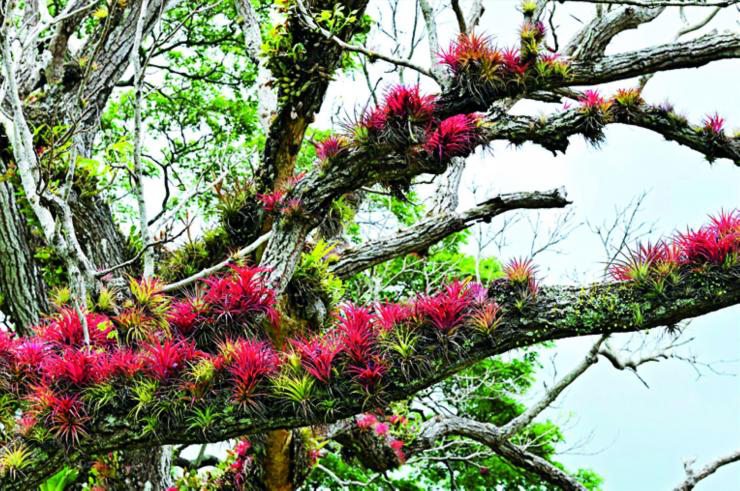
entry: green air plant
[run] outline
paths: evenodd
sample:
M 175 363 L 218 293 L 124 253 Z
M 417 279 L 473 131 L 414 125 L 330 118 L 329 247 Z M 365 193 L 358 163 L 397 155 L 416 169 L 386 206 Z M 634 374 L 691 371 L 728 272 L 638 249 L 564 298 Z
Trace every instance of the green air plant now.
M 83 395 L 83 400 L 88 403 L 94 413 L 98 413 L 102 408 L 112 403 L 116 399 L 117 392 L 116 388 L 110 383 L 100 383 L 86 388 Z
M 139 380 L 132 388 L 133 398 L 136 403 L 132 409 L 131 414 L 134 418 L 138 419 L 140 412 L 144 409 L 152 405 L 156 400 L 155 395 L 159 385 L 157 381 L 151 380 Z
M 299 375 L 285 374 L 285 373 L 272 380 L 276 395 L 281 399 L 299 409 L 306 415 L 310 414 L 315 385 L 313 378 L 306 374 Z
M 0 455 L 0 475 L 9 475 L 11 479 L 15 479 L 16 475 L 29 465 L 31 454 L 27 447 L 22 442 L 15 442 L 5 447 Z
M 205 435 L 206 433 L 213 425 L 222 414 L 216 409 L 214 405 L 208 405 L 203 408 L 196 408 L 192 410 L 192 415 L 187 418 L 188 429 L 195 430 L 200 430 Z

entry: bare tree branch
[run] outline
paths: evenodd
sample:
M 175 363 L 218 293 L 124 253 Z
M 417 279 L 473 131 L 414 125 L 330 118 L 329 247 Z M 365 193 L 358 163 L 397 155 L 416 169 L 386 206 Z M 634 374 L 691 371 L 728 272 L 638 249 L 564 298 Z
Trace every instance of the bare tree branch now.
M 514 193 L 497 196 L 463 212 L 458 213 L 452 212 L 444 213 L 424 219 L 404 230 L 398 231 L 390 237 L 367 242 L 354 248 L 343 251 L 338 262 L 331 266 L 331 271 L 339 277 L 349 277 L 363 270 L 390 259 L 427 248 L 453 233 L 463 230 L 480 221 L 488 221 L 493 217 L 510 210 L 563 207 L 569 204 L 562 189 L 556 189 L 542 193 Z
M 694 471 L 691 466 L 693 461 L 685 462 L 684 467 L 687 475 L 686 479 L 675 488 L 674 491 L 691 491 L 699 482 L 713 474 L 722 467 L 736 462 L 740 461 L 740 449 L 733 452 L 707 464 L 707 465 L 697 471 Z

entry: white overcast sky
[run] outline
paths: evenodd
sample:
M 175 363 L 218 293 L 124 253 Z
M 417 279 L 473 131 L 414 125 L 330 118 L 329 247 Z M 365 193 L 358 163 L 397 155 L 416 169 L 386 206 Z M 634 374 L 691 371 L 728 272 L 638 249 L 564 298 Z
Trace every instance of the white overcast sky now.
M 569 445 L 583 443 L 560 458 L 570 467 L 591 467 L 605 478 L 605 490 L 625 491 L 671 489 L 683 479 L 683 461 L 696 456 L 697 466 L 740 447 L 740 376 L 720 376 L 706 370 L 701 379 L 687 363 L 671 360 L 640 369 L 649 389 L 630 373 L 616 371 L 603 361 L 577 381 L 546 415 L 565 426 Z M 469 158 L 462 188 L 468 188 L 473 179 L 479 187 L 490 187 L 490 196 L 497 192 L 544 190 L 564 185 L 574 203 L 574 222 L 600 223 L 613 218 L 615 207 L 622 208 L 642 192 L 648 192 L 640 214 L 643 220 L 654 224 L 653 239 L 681 228 L 703 224 L 707 214 L 740 205 L 740 170 L 727 160 L 709 165 L 700 154 L 641 129 L 619 126 L 607 128 L 607 141 L 598 150 L 585 144 L 580 137 L 572 138 L 568 154 L 556 156 L 530 144 L 515 150 L 499 142 L 488 152 Z M 740 60 L 717 62 L 705 67 L 658 74 L 649 83 L 643 95 L 649 103 L 669 100 L 694 123 L 710 112 L 719 111 L 733 130 L 740 127 L 740 101 L 737 96 Z M 695 339 L 683 354 L 693 353 L 706 362 L 726 361 L 714 365 L 719 370 L 740 375 L 740 306 L 693 320 L 686 335 Z M 604 254 L 597 238 L 585 226 L 576 230 L 560 247 L 562 254 L 545 253 L 536 258 L 550 283 L 598 279 Z M 681 23 L 677 8 L 653 22 L 617 37 L 607 52 L 615 53 L 672 41 Z M 516 11 L 519 1 L 484 1 L 486 12 L 477 31 L 495 36 L 500 45 L 514 44 L 522 15 Z M 333 84 L 318 123 L 328 127 L 329 116 L 339 107 L 349 108 L 366 103 L 367 87 L 359 77 L 356 81 L 341 79 Z M 558 372 L 563 373 L 579 359 L 594 340 L 590 339 L 563 340 L 542 355 L 546 362 L 553 355 Z M 583 4 L 558 5 L 559 42 L 565 42 L 582 21 L 593 15 L 594 6 Z M 740 464 L 723 468 L 696 488 L 701 491 L 723 491 L 740 489 Z M 514 227 L 503 257 L 517 256 L 527 250 L 532 234 L 524 227 Z M 738 12 L 729 9 L 696 35 L 713 30 L 738 30 Z M 444 46 L 455 34 L 454 18 L 449 10 L 440 15 L 441 42 Z M 411 29 L 414 0 L 399 0 L 399 7 L 406 10 L 398 27 Z M 375 18 L 389 15 L 386 0 L 372 0 L 368 12 Z M 380 51 L 388 48 L 388 42 L 376 34 L 368 45 Z M 710 10 L 696 8 L 685 11 L 689 20 L 698 20 Z M 422 44 L 414 57 L 418 63 L 428 63 L 428 49 Z M 634 84 L 627 81 L 604 86 L 605 93 Z M 475 204 L 470 192 L 461 199 L 461 208 Z M 542 372 L 542 382 L 552 381 L 551 366 Z M 559 212 L 543 213 L 544 224 L 553 221 Z M 524 112 L 541 110 L 530 106 L 516 108 Z M 386 68 L 377 64 L 374 74 Z

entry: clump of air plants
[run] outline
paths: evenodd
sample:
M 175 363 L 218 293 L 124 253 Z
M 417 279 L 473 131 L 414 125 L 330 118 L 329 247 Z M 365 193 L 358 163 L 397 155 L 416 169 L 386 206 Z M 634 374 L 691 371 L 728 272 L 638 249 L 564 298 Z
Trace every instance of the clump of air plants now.
M 262 327 L 270 327 L 277 330 L 279 323 L 279 315 L 276 308 L 276 300 L 275 293 L 266 283 L 263 275 L 267 272 L 262 268 L 231 265 L 230 272 L 224 275 L 214 276 L 205 280 L 206 286 L 206 291 L 203 296 L 203 302 L 208 306 L 210 313 L 210 320 L 219 324 L 219 332 L 215 333 L 212 329 L 206 333 L 204 329 L 202 340 L 216 341 L 230 335 L 238 336 Z M 268 321 L 266 326 L 263 321 Z
M 691 230 L 678 234 L 675 240 L 681 251 L 682 256 L 687 263 L 699 266 L 704 265 L 722 266 L 728 269 L 738 266 L 740 262 L 740 210 L 736 209 L 729 212 L 721 212 L 718 216 L 710 218 L 710 223 L 696 230 Z
M 315 390 L 315 379 L 305 373 L 301 374 L 294 373 L 289 369 L 284 371 L 278 376 L 272 379 L 272 386 L 276 397 L 286 403 L 305 416 L 311 414 L 313 410 L 313 401 Z
M 542 41 L 544 40 L 546 31 L 544 24 L 540 21 L 534 22 L 527 20 L 523 24 L 520 30 L 520 41 L 521 45 L 520 52 L 521 64 L 527 65 L 535 61 L 538 55 Z
M 645 103 L 641 95 L 641 90 L 637 88 L 630 88 L 626 89 L 618 89 L 616 93 L 612 96 L 611 103 L 612 101 L 611 110 L 616 115 L 629 118 L 635 111 L 640 109 Z
M 429 155 L 442 162 L 448 161 L 454 157 L 467 155 L 481 142 L 480 129 L 481 117 L 476 114 L 460 114 L 445 119 L 435 128 L 429 132 L 424 148 Z
M 672 241 L 661 241 L 655 244 L 648 243 L 629 250 L 609 269 L 613 278 L 619 281 L 631 281 L 652 286 L 657 293 L 662 294 L 668 284 L 678 284 L 683 276 L 684 271 L 700 268 L 715 267 L 730 269 L 740 266 L 740 210 L 735 209 L 710 218 L 710 223 L 702 227 L 677 234 Z
M 216 184 L 214 188 L 217 199 L 217 209 L 221 222 L 228 233 L 235 235 L 253 230 L 258 229 L 261 203 L 257 198 L 253 181 L 244 179 L 240 180 L 231 179 L 227 187 L 220 183 Z
M 612 105 L 612 101 L 606 99 L 596 90 L 589 89 L 584 92 L 579 102 L 580 104 L 579 111 L 585 116 L 581 124 L 580 130 L 586 139 L 593 144 L 597 144 L 604 140 L 603 129 L 604 125 L 610 120 L 610 113 Z
M 436 331 L 449 337 L 453 335 L 462 326 L 468 315 L 468 309 L 475 302 L 468 283 L 455 281 L 444 288 L 440 293 L 430 296 L 421 296 L 415 301 L 415 306 L 418 317 L 434 327 Z
M 17 441 L 7 445 L 0 451 L 0 476 L 9 476 L 12 480 L 27 467 L 31 464 L 31 460 L 32 454 L 26 445 L 21 442 Z
M 259 384 L 269 376 L 277 373 L 279 366 L 279 359 L 273 348 L 264 341 L 241 340 L 229 345 L 228 351 L 222 352 L 233 389 L 233 398 L 235 402 L 243 407 L 257 407 L 258 402 L 257 398 L 259 394 L 255 391 Z
M 536 276 L 537 272 L 537 268 L 534 264 L 532 259 L 514 258 L 504 266 L 503 271 L 509 283 L 515 290 L 517 294 L 517 298 L 515 301 L 515 305 L 519 310 L 523 309 L 527 302 L 535 298 L 539 291 L 539 282 Z
M 557 53 L 546 53 L 540 55 L 537 59 L 534 66 L 538 76 L 542 79 L 556 79 L 563 80 L 567 78 L 569 74 L 570 66 L 569 62 Z
M 609 270 L 612 277 L 620 281 L 631 281 L 652 286 L 656 293 L 660 294 L 664 293 L 668 284 L 677 284 L 681 277 L 679 269 L 681 265 L 681 254 L 679 249 L 676 245 L 661 241 L 654 244 L 648 243 L 642 244 L 633 249 L 628 249 L 626 253 L 615 261 Z
M 397 85 L 390 88 L 386 94 L 382 105 L 368 111 L 361 119 L 355 136 L 361 141 L 372 143 L 383 142 L 404 150 L 423 141 L 426 130 L 433 120 L 436 103 L 436 96 L 422 94 L 418 85 L 412 86 Z
M 43 340 L 58 346 L 83 347 L 85 343 L 83 327 L 79 316 L 75 310 L 68 308 L 63 308 L 45 323 L 36 328 L 37 335 Z M 115 330 L 111 321 L 107 316 L 96 313 L 85 313 L 84 317 L 87 325 L 91 345 L 104 347 L 113 344 L 115 340 Z
M 260 194 L 256 195 L 258 200 L 262 205 L 263 210 L 268 213 L 277 213 L 281 210 L 285 196 L 285 192 L 281 190 L 276 190 L 269 193 Z
M 476 34 L 461 34 L 449 47 L 439 55 L 440 63 L 448 67 L 452 74 L 453 84 L 459 87 L 483 103 L 490 92 L 497 94 L 506 92 L 507 86 L 512 80 L 512 75 L 520 74 L 518 53 L 514 64 L 511 58 L 507 61 L 505 54 L 493 45 L 490 38 Z

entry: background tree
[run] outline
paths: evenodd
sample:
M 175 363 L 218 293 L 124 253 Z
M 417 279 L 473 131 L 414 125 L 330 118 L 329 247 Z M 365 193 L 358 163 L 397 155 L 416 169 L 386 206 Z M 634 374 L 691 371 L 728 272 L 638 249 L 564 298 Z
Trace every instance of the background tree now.
M 2 2 L 2 177 L 0 191 L 0 287 L 9 333 L 0 337 L 2 405 L 2 487 L 27 488 L 45 481 L 65 464 L 82 469 L 77 478 L 112 487 L 167 486 L 172 448 L 158 446 L 215 442 L 248 435 L 231 453 L 228 467 L 211 485 L 292 490 L 302 483 L 324 444 L 378 473 L 399 466 L 409 456 L 445 462 L 450 486 L 509 482 L 531 487 L 547 483 L 574 490 L 599 485 L 592 473 L 569 474 L 552 457 L 558 430 L 533 421 L 599 357 L 624 370 L 669 354 L 672 342 L 655 354 L 624 359 L 609 346 L 609 335 L 669 325 L 738 303 L 739 214 L 726 210 L 701 228 L 615 254 L 611 280 L 587 286 L 541 286 L 531 261 L 515 260 L 500 271 L 495 261 L 461 257 L 475 266 L 426 259 L 434 248 L 454 257 L 460 232 L 512 210 L 566 207 L 569 203 L 562 190 L 500 194 L 458 211 L 459 186 L 467 155 L 494 141 L 533 142 L 555 153 L 565 151 L 573 134 L 599 145 L 606 125 L 619 123 L 648 129 L 715 160 L 740 161 L 740 146 L 716 113 L 693 125 L 669 106 L 645 102 L 640 92 L 655 72 L 703 65 L 740 54 L 740 36 L 712 32 L 688 39 L 734 2 L 597 1 L 596 16 L 561 48 L 554 25 L 556 2 L 523 2 L 518 46 L 499 49 L 483 32 L 495 32 L 499 26 L 479 26 L 486 4 L 451 2 L 449 10 L 422 0 L 412 9 L 412 31 L 399 29 L 399 6 L 392 4 L 390 28 L 366 15 L 367 1 L 201 2 L 156 1 Z M 505 388 L 465 386 L 472 376 L 488 381 L 498 371 L 521 370 L 509 392 L 526 390 L 534 357 L 521 366 L 489 357 L 567 336 L 601 335 L 580 363 L 527 409 L 511 398 L 501 401 L 494 418 L 476 403 Z M 619 54 L 605 54 L 614 37 L 686 5 L 701 5 L 709 13 L 667 44 Z M 347 70 L 363 74 L 372 96 L 364 108 L 351 108 L 331 136 L 311 127 L 334 77 Z M 361 226 L 363 214 L 387 216 L 397 233 L 375 237 Z M 540 116 L 519 115 L 513 105 L 526 99 L 564 106 Z M 639 77 L 641 85 L 609 95 L 579 88 Z M 738 457 L 733 454 L 687 477 L 685 488 Z M 458 32 L 445 42 L 438 27 L 444 15 L 454 19 Z M 470 452 L 477 454 L 478 475 L 454 468 Z M 382 52 L 368 49 L 368 33 L 388 37 Z M 410 428 L 384 429 L 392 415 L 409 420 Z M 383 81 L 372 77 L 372 62 L 390 68 Z M 439 467 L 430 465 L 420 480 L 440 480 Z M 400 400 L 416 417 L 389 411 Z M 345 479 L 325 464 L 319 464 L 334 481 Z M 451 280 L 471 273 L 484 283 Z M 422 47 L 430 54 L 428 63 L 417 62 Z M 427 207 L 407 205 L 425 199 Z

